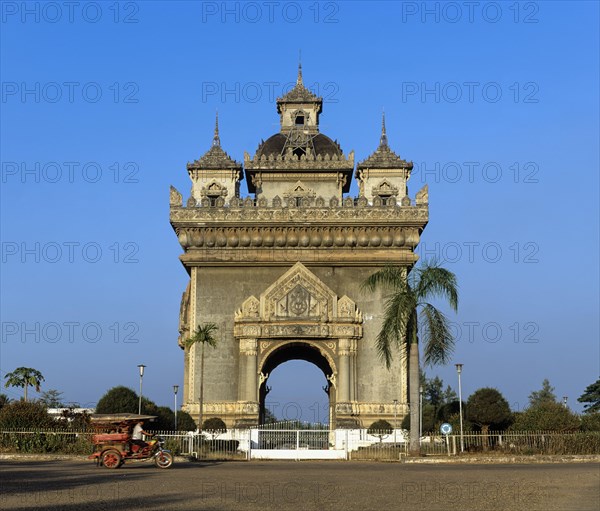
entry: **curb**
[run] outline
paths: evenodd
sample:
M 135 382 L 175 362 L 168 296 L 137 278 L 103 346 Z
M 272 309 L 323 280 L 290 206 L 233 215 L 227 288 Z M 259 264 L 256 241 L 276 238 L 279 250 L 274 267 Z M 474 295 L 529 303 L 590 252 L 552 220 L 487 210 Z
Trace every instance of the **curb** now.
M 520 464 L 555 463 L 596 463 L 600 462 L 600 454 L 596 455 L 548 455 L 494 456 L 479 456 L 459 457 L 461 456 L 444 457 L 403 458 L 401 462 L 411 464 Z

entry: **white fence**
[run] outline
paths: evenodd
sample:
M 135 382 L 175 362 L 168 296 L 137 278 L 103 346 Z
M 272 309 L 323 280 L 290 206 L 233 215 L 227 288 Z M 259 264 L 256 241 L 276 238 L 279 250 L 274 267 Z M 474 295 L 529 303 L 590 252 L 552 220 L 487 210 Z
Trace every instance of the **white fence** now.
M 371 435 L 364 429 L 340 429 L 336 430 L 316 429 L 295 429 L 253 428 L 251 429 L 234 429 L 223 432 L 203 432 L 200 436 L 197 432 L 181 433 L 164 432 L 160 433 L 167 441 L 167 446 L 179 453 L 193 456 L 202 459 L 342 459 L 351 459 L 354 451 L 373 449 L 379 452 L 388 449 L 392 451 L 405 452 L 406 434 L 403 430 L 397 430 L 391 433 L 385 431 L 380 435 Z

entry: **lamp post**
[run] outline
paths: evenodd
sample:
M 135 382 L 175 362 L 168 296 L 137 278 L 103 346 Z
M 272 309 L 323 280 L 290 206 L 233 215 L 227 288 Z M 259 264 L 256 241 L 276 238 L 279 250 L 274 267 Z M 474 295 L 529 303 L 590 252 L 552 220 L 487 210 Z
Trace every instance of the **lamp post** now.
M 419 442 L 421 442 L 421 439 L 423 431 L 423 396 L 424 389 L 422 385 L 420 385 L 419 390 L 420 415 L 419 420 Z
M 393 400 L 394 410 L 394 444 L 396 444 L 396 440 L 397 420 L 397 408 L 398 400 L 396 399 Z
M 463 364 L 455 364 L 458 375 L 459 395 L 459 407 L 460 429 L 460 435 L 461 453 L 464 452 L 463 426 L 462 398 L 461 376 Z
M 138 414 L 142 415 L 141 414 L 142 404 L 142 385 L 145 365 L 141 364 L 137 366 L 139 368 L 140 382 L 139 399 L 138 410 Z
M 179 387 L 178 385 L 173 385 L 174 399 L 174 421 L 175 431 L 177 431 L 177 395 Z

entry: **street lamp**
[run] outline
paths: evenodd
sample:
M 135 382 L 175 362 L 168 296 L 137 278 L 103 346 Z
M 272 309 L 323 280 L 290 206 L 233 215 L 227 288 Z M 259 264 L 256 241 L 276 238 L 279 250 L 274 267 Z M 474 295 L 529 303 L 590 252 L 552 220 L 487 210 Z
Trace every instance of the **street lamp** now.
M 138 414 L 142 415 L 141 414 L 142 404 L 142 384 L 144 372 L 145 365 L 141 364 L 137 366 L 139 368 L 140 382 L 139 400 L 138 409 Z
M 423 431 L 423 427 L 422 423 L 423 421 L 423 395 L 424 389 L 422 385 L 420 385 L 419 390 L 420 413 L 419 422 L 419 442 L 421 442 L 421 439 Z
M 177 431 L 177 395 L 179 387 L 178 385 L 173 385 L 174 399 L 174 417 L 175 431 Z
M 460 433 L 461 453 L 464 452 L 463 426 L 462 398 L 461 376 L 463 364 L 455 364 L 458 375 L 459 395 L 459 406 L 460 428 Z

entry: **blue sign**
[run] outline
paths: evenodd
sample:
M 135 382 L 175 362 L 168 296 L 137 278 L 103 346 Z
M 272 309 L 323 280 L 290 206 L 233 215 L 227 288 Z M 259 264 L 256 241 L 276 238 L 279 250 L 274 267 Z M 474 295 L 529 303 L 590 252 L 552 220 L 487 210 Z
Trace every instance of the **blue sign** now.
M 440 427 L 440 430 L 442 434 L 447 435 L 451 433 L 452 432 L 452 428 L 451 424 L 447 423 L 443 423 Z

